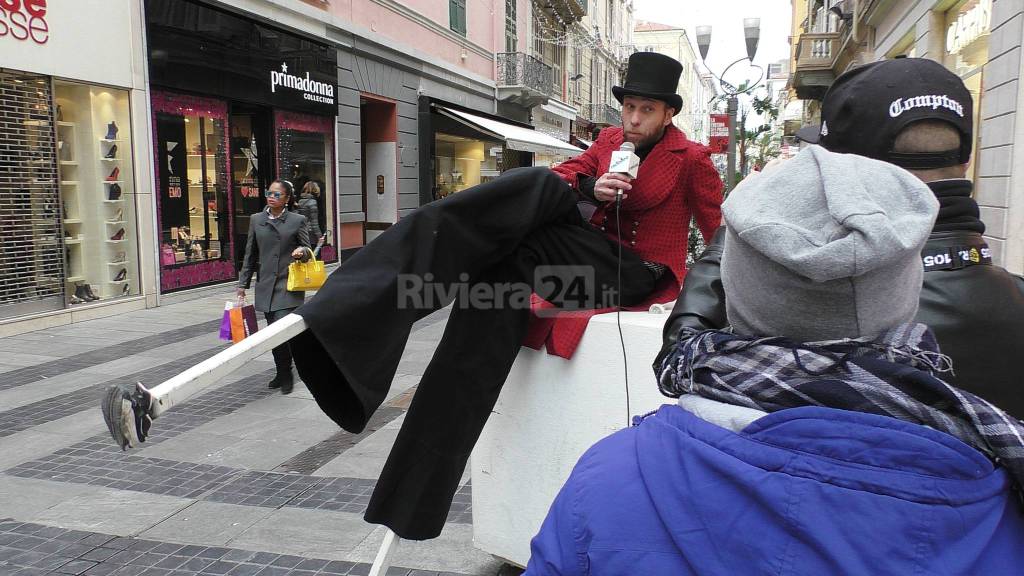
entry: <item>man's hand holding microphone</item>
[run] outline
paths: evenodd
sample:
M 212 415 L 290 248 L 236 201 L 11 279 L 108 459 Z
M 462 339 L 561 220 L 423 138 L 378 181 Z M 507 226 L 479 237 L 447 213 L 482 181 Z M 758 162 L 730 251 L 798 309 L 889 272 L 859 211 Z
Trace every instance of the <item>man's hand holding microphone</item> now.
M 597 200 L 606 202 L 613 201 L 619 202 L 628 196 L 627 192 L 631 189 L 631 181 L 636 177 L 639 165 L 639 158 L 634 152 L 634 145 L 630 142 L 624 142 L 618 151 L 613 152 L 609 167 L 609 171 L 600 177 L 594 185 L 594 195 Z

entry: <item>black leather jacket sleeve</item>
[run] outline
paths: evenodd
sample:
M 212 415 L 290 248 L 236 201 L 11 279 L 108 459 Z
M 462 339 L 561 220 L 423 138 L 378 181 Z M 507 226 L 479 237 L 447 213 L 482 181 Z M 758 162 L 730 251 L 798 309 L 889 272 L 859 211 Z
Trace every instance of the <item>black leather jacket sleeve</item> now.
M 684 327 L 691 327 L 703 330 L 720 329 L 726 327 L 725 297 L 720 276 L 720 263 L 725 241 L 725 227 L 721 226 L 716 231 L 710 243 L 687 273 L 680 293 L 663 329 L 663 345 L 653 365 L 654 371 L 657 376 L 662 361 L 677 340 L 679 330 Z
M 595 204 L 601 204 L 601 201 L 597 200 L 595 193 L 595 189 L 597 178 L 588 175 L 580 174 L 578 177 L 578 191 L 583 201 Z

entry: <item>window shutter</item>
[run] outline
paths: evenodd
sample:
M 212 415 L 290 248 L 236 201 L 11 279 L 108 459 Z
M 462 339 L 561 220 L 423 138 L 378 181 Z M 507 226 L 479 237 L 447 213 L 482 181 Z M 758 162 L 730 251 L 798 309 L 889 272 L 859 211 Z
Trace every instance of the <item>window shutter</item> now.
M 0 318 L 64 308 L 65 254 L 65 239 L 61 232 L 61 208 L 58 186 L 57 145 L 53 125 L 51 85 L 49 79 L 43 76 L 0 70 L 0 155 L 3 159 L 0 171 Z
M 449 0 L 450 29 L 455 32 L 464 36 L 466 35 L 466 7 L 465 0 Z

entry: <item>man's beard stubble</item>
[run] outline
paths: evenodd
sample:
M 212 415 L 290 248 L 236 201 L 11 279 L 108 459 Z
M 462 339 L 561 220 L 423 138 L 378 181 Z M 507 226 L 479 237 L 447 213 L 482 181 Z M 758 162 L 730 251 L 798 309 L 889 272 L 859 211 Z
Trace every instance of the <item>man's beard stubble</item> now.
M 651 148 L 662 139 L 667 128 L 666 126 L 662 126 L 660 130 L 638 142 L 634 142 L 634 145 L 637 150 Z M 627 131 L 624 125 L 622 125 L 623 133 L 624 135 Z

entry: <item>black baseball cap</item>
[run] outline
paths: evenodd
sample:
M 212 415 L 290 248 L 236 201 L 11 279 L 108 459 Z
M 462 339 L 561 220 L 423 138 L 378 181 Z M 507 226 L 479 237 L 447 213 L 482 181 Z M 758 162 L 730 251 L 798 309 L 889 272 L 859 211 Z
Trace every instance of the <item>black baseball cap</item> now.
M 973 140 L 973 98 L 959 77 L 935 61 L 921 58 L 901 58 L 867 64 L 842 74 L 831 86 L 823 99 L 818 143 L 830 151 L 855 154 L 885 161 L 908 169 L 927 169 L 947 167 L 967 163 L 970 159 Z M 893 148 L 897 135 L 910 124 L 924 120 L 936 120 L 948 122 L 960 132 L 960 148 L 955 150 L 927 153 L 896 153 Z

